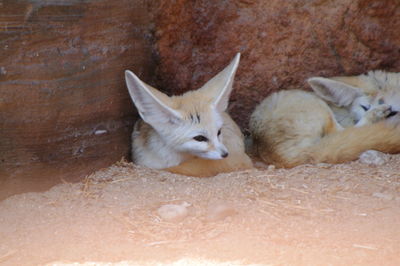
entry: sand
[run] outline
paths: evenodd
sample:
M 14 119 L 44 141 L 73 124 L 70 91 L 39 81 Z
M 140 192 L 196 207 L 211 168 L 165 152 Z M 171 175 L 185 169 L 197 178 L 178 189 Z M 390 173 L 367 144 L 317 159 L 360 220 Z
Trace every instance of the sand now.
M 124 160 L 90 175 L 81 182 L 60 184 L 45 192 L 15 195 L 0 202 L 0 265 L 64 265 L 70 263 L 92 265 L 180 265 L 400 265 L 400 155 L 394 155 L 384 166 L 373 166 L 357 162 L 335 165 L 305 165 L 290 169 L 277 169 L 260 165 L 257 169 L 220 175 L 210 178 L 198 178 L 181 176 L 137 166 Z M 176 221 L 167 221 L 159 216 L 159 208 L 168 204 L 184 206 L 186 213 Z

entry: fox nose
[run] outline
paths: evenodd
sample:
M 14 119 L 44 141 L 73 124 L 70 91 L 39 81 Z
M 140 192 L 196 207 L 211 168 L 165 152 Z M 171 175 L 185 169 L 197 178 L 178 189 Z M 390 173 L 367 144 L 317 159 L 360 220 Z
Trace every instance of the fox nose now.
M 229 153 L 225 151 L 224 150 L 221 154 L 221 157 L 224 158 L 228 157 Z

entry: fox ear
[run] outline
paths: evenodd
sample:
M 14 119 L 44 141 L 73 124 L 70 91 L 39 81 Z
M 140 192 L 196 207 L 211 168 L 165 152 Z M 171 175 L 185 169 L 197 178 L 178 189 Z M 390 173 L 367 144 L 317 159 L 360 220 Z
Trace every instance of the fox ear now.
M 321 98 L 325 100 L 335 104 L 340 107 L 345 106 L 349 106 L 354 100 L 356 98 L 362 95 L 362 93 L 360 89 L 356 87 L 350 85 L 339 81 L 327 78 L 318 77 L 314 77 L 307 80 L 307 81 L 317 95 Z
M 170 98 L 156 89 L 146 84 L 139 79 L 132 71 L 126 70 L 125 73 L 125 78 L 128 89 L 130 95 L 132 100 L 137 108 L 142 119 L 147 123 L 155 127 L 160 124 L 165 123 L 175 123 L 181 119 L 180 113 L 169 106 L 170 104 Z
M 206 83 L 201 89 L 204 90 L 209 91 L 210 94 L 213 95 L 213 103 L 217 110 L 222 111 L 226 111 L 229 101 L 229 99 L 233 86 L 234 77 L 240 60 L 240 53 L 237 53 L 236 55 L 229 65 L 223 70 Z

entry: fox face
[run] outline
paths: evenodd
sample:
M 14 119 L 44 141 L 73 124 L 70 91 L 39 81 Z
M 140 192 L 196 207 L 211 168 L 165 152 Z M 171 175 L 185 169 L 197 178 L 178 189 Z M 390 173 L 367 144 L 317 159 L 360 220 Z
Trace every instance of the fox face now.
M 396 73 L 389 73 L 381 71 L 372 71 L 365 75 L 349 77 L 323 78 L 319 77 L 310 78 L 308 82 L 317 95 L 328 102 L 338 107 L 345 108 L 356 125 L 359 121 L 370 122 L 375 122 L 381 119 L 388 118 L 397 114 L 400 110 L 400 75 Z
M 202 112 L 185 112 L 182 115 L 182 119 L 179 119 L 175 129 L 169 130 L 170 134 L 166 132 L 163 134 L 170 135 L 180 136 L 176 139 L 175 145 L 175 149 L 181 152 L 189 153 L 195 156 L 208 159 L 222 159 L 227 157 L 228 153 L 227 149 L 223 143 L 223 120 L 219 111 L 213 106 L 202 107 Z
M 223 123 L 223 114 L 227 108 L 230 94 L 232 90 L 233 81 L 240 57 L 238 53 L 231 63 L 223 70 L 199 89 L 194 91 L 190 91 L 180 96 L 168 96 L 156 89 L 146 84 L 130 71 L 125 72 L 126 83 L 131 97 L 143 121 L 148 124 L 155 130 L 165 146 L 177 152 L 184 154 L 202 158 L 215 160 L 225 158 L 230 154 L 223 142 Z

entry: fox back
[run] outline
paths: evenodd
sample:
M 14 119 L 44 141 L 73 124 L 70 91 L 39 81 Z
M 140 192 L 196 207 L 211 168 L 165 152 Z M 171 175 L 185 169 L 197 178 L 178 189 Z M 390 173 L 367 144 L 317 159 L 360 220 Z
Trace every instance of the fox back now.
M 130 71 L 126 71 L 126 80 L 130 95 L 137 108 L 142 119 L 136 123 L 132 136 L 132 155 L 134 163 L 157 169 L 166 169 L 172 172 L 181 173 L 188 175 L 201 176 L 215 175 L 219 172 L 238 170 L 237 167 L 223 167 L 231 164 L 233 160 L 239 160 L 243 169 L 252 167 L 250 160 L 244 152 L 243 137 L 241 131 L 226 112 L 230 94 L 232 90 L 233 80 L 239 61 L 239 53 L 228 66 L 200 89 L 188 92 L 182 95 L 169 97 L 141 81 L 137 76 Z M 206 169 L 207 163 L 214 165 L 219 165 L 222 167 L 214 167 L 214 170 Z M 179 165 L 186 162 L 185 170 L 179 171 Z M 201 169 L 196 165 L 202 165 Z

